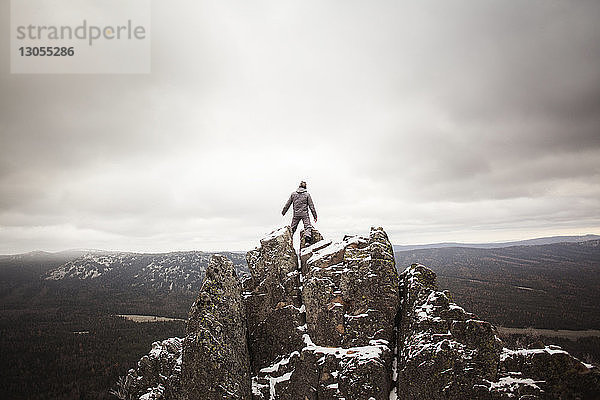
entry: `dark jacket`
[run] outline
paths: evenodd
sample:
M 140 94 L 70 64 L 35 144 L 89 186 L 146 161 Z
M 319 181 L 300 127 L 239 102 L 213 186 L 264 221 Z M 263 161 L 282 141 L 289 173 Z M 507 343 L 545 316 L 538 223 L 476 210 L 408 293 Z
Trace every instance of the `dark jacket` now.
M 293 204 L 293 215 L 299 217 L 308 216 L 309 207 L 314 219 L 317 219 L 317 214 L 312 200 L 310 195 L 305 188 L 299 187 L 296 191 L 292 193 L 289 199 L 283 209 L 282 214 L 283 216 L 288 211 L 289 207 Z

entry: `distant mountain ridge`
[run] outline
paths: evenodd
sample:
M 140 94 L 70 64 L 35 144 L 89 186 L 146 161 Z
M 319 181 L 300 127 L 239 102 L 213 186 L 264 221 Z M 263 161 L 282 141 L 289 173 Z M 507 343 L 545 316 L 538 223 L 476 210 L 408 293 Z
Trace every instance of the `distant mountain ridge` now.
M 143 253 L 111 252 L 94 252 L 85 254 L 48 271 L 43 278 L 47 280 L 93 280 L 103 284 L 109 284 L 114 286 L 160 290 L 198 291 L 207 265 L 213 253 L 208 253 L 197 251 L 186 251 L 184 252 L 158 253 L 147 254 Z M 247 270 L 245 256 L 240 253 L 222 252 L 233 260 L 237 273 L 243 273 Z
M 107 252 L 94 250 L 90 252 L 83 251 L 53 254 L 30 253 L 22 255 L 3 257 L 3 262 L 25 260 L 35 258 L 42 258 L 54 259 L 56 263 L 51 263 L 49 268 L 39 270 L 40 278 L 48 281 L 77 282 L 92 282 L 97 285 L 123 289 L 132 288 L 165 291 L 198 291 L 207 265 L 213 253 L 193 251 L 162 253 L 153 253 Z M 237 272 L 241 274 L 247 272 L 245 256 L 239 253 L 229 252 L 222 252 L 233 261 Z M 57 265 L 56 259 L 63 262 Z
M 101 287 L 120 289 L 129 289 L 156 290 L 167 293 L 172 291 L 193 292 L 198 290 L 210 258 L 214 254 L 223 254 L 233 261 L 236 271 L 241 274 L 248 274 L 248 268 L 244 253 L 232 251 L 228 252 L 219 252 L 185 251 L 162 253 L 142 253 L 111 251 L 92 249 L 73 249 L 54 253 L 38 251 L 21 254 L 0 256 L 0 282 L 23 282 L 41 280 L 49 282 L 61 282 L 69 285 L 86 283 Z M 560 243 L 566 244 L 600 239 L 599 235 L 585 235 L 583 236 L 560 236 L 501 243 L 485 243 L 475 244 L 445 243 L 407 246 L 397 245 L 393 246 L 398 261 L 404 266 L 416 261 L 424 261 L 436 268 L 440 268 L 442 279 L 446 276 L 445 271 L 449 265 L 445 263 L 438 264 L 438 260 L 425 258 L 421 260 L 425 254 L 406 254 L 415 251 L 436 251 L 455 249 L 491 250 L 525 246 L 535 253 L 536 246 Z M 470 256 L 487 257 L 487 255 L 477 253 Z M 529 263 L 527 255 L 522 259 Z M 448 254 L 444 253 L 441 258 L 447 258 Z M 479 265 L 475 262 L 471 267 Z
M 558 236 L 546 237 L 514 241 L 494 243 L 470 243 L 448 242 L 427 244 L 415 245 L 394 245 L 393 247 L 395 252 L 402 251 L 406 251 L 422 249 L 429 249 L 455 247 L 478 248 L 488 249 L 509 247 L 516 246 L 523 246 L 540 245 L 560 243 L 574 243 L 600 239 L 600 235 L 590 234 L 585 235 L 575 236 Z
M 516 327 L 531 327 L 554 329 L 595 329 L 600 326 L 600 315 L 597 305 L 600 300 L 600 293 L 597 289 L 600 285 L 600 240 L 589 240 L 581 242 L 566 242 L 537 245 L 510 246 L 501 248 L 446 247 L 395 251 L 396 265 L 405 266 L 417 263 L 429 266 L 437 272 L 441 288 L 450 290 L 456 298 L 477 314 L 500 325 Z

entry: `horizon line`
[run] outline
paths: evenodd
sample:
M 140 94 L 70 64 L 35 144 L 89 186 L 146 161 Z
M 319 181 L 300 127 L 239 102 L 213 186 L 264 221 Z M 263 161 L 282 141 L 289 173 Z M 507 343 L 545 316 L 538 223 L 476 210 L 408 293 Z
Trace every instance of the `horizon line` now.
M 150 254 L 164 254 L 184 252 L 221 253 L 245 253 L 250 250 L 205 250 L 191 249 L 183 250 L 151 251 L 116 250 L 106 249 L 84 248 L 72 248 L 62 250 L 52 251 L 36 249 L 24 252 L 14 253 L 8 253 L 0 254 L 0 257 L 26 255 L 34 253 L 38 253 L 57 254 L 71 252 L 82 252 L 115 253 Z M 463 247 L 483 245 L 498 245 L 515 243 L 546 239 L 559 238 L 582 238 L 590 236 L 595 237 L 600 237 L 600 234 L 592 233 L 575 235 L 559 235 L 536 237 L 526 239 L 486 242 L 438 242 L 426 243 L 404 244 L 396 244 L 392 243 L 392 246 L 400 246 L 404 247 L 417 246 L 446 245 L 457 245 L 457 247 Z

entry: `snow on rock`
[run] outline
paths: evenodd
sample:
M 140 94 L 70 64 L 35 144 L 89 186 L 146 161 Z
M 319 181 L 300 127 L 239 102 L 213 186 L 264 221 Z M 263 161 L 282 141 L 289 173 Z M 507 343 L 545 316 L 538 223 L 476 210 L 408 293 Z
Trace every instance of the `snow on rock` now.
M 152 343 L 152 349 L 149 354 L 142 357 L 138 363 L 136 369 L 130 369 L 125 377 L 120 379 L 116 389 L 110 392 L 120 399 L 176 399 L 180 392 L 182 356 L 182 345 L 183 339 L 175 337 L 158 342 Z
M 532 379 L 543 393 L 554 398 L 600 398 L 600 373 L 596 367 L 585 364 L 557 346 L 552 345 L 537 349 L 521 349 L 517 350 L 503 349 L 500 358 L 500 370 L 507 376 L 518 376 L 524 379 Z M 519 389 L 519 394 L 524 390 Z
M 280 291 L 282 304 L 272 300 L 264 321 L 273 320 L 269 331 L 285 338 L 294 338 L 293 342 L 287 341 L 287 348 L 283 349 L 267 335 L 266 343 L 274 343 L 280 350 L 263 358 L 261 353 L 264 345 L 250 346 L 253 361 L 260 360 L 252 382 L 254 399 L 315 399 L 388 399 L 391 387 L 391 370 L 394 357 L 389 345 L 394 341 L 394 322 L 398 309 L 398 277 L 395 267 L 392 249 L 386 234 L 381 228 L 372 228 L 369 237 L 348 236 L 336 244 L 323 239 L 318 231 L 313 229 L 314 244 L 307 246 L 301 242 L 301 267 L 295 262 L 289 267 L 301 271 L 300 279 L 295 284 L 297 289 L 302 281 L 301 291 L 294 290 L 288 302 L 302 302 L 295 319 L 281 311 L 292 307 L 281 307 L 286 301 L 285 290 Z M 251 251 L 248 258 L 253 279 L 266 281 L 264 269 L 275 271 L 286 265 L 284 254 L 293 251 L 291 236 L 286 236 L 286 240 L 278 240 L 279 249 L 261 247 L 258 252 L 279 256 L 262 265 L 255 266 L 261 258 Z M 270 281 L 269 288 L 286 287 Z M 246 307 L 250 315 L 255 314 L 254 307 Z M 251 315 L 249 321 L 250 331 L 253 324 Z
M 306 319 L 309 332 L 315 343 L 322 345 L 347 347 L 366 345 L 370 340 L 383 339 L 392 344 L 394 337 L 394 324 L 399 306 L 398 277 L 391 245 L 382 228 L 372 228 L 368 238 L 357 236 L 347 236 L 340 242 L 315 251 L 305 262 L 303 269 L 304 277 L 302 295 L 303 302 L 306 308 Z
M 599 374 L 591 370 L 557 346 L 550 346 L 540 349 L 526 349 L 512 350 L 504 348 L 494 326 L 477 318 L 452 302 L 450 293 L 437 291 L 435 273 L 422 265 L 413 264 L 400 275 L 400 284 L 402 309 L 398 332 L 398 375 L 396 396 L 400 399 L 442 399 L 577 398 L 595 398 L 600 395 Z
M 429 399 L 456 398 L 479 398 L 483 392 L 488 393 L 486 382 L 496 380 L 499 357 L 502 346 L 492 325 L 484 321 L 480 321 L 451 302 L 449 293 L 436 291 L 435 273 L 421 265 L 413 265 L 405 270 L 400 277 L 400 283 L 403 307 L 401 314 L 397 346 L 399 350 L 397 392 L 399 398 Z
M 171 361 L 168 371 L 158 377 L 152 370 L 131 370 L 123 382 L 137 390 L 131 398 L 193 400 L 198 399 L 289 400 L 388 400 L 511 399 L 600 398 L 600 374 L 597 368 L 580 362 L 558 347 L 550 345 L 540 349 L 506 349 L 496 333 L 495 327 L 454 303 L 450 292 L 437 290 L 435 272 L 415 263 L 398 275 L 394 262 L 392 247 L 382 228 L 372 228 L 368 237 L 348 236 L 336 243 L 322 238 L 318 230 L 313 230 L 314 243 L 308 246 L 302 237 L 299 259 L 293 247 L 291 231 L 285 226 L 260 239 L 260 246 L 245 255 L 251 275 L 240 283 L 229 260 L 220 256 L 213 260 L 197 298 L 192 307 L 179 363 L 164 355 L 164 344 L 156 345 L 140 366 L 163 357 Z M 155 260 L 144 264 L 146 273 L 165 270 L 165 264 Z M 107 264 L 97 260 L 98 271 Z
M 278 237 L 282 237 L 286 232 L 288 227 L 282 227 L 273 231 L 267 235 L 263 237 L 260 241 L 261 243 L 263 242 L 267 242 L 273 239 L 277 239 Z
M 538 385 L 545 383 L 542 381 L 535 381 L 532 379 L 509 376 L 505 376 L 500 378 L 497 382 L 490 382 L 489 387 L 490 391 L 501 396 L 512 397 L 516 394 L 520 396 L 527 395 L 536 397 L 541 396 L 543 392 Z

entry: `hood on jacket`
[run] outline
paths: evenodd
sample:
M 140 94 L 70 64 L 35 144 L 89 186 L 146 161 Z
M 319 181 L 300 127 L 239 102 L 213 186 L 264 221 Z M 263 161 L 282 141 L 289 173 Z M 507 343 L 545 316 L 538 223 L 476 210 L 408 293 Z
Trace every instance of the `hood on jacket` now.
M 296 192 L 301 193 L 306 192 L 307 190 L 306 188 L 300 187 L 296 190 Z

